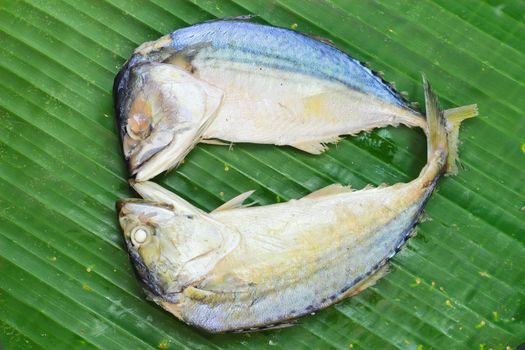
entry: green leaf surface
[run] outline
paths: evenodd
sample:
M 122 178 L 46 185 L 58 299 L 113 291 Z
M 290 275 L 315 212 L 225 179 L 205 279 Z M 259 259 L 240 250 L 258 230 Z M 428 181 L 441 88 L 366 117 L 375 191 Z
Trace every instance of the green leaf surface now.
M 303 349 L 514 349 L 525 340 L 525 164 L 525 4 L 521 1 L 434 0 L 406 1 L 292 1 L 236 0 L 232 1 L 112 0 L 83 1 L 77 0 L 0 0 L 0 345 L 8 349 L 102 348 L 107 349 Z M 328 38 L 345 51 L 379 71 L 401 91 L 408 92 L 410 100 L 423 104 L 421 73 L 425 72 L 446 108 L 478 102 L 480 117 L 466 122 L 461 132 L 461 158 L 463 166 L 458 176 L 444 179 L 426 207 L 430 219 L 420 225 L 418 233 L 392 261 L 390 274 L 363 293 L 305 319 L 293 328 L 257 333 L 230 335 L 208 335 L 184 324 L 145 299 L 129 263 L 117 224 L 114 202 L 130 195 L 113 116 L 111 91 L 114 75 L 136 46 L 178 28 L 213 18 L 257 13 L 259 22 L 286 27 Z M 255 188 L 254 199 L 261 205 L 298 198 L 335 181 L 358 188 L 371 184 L 404 182 L 415 178 L 425 163 L 426 141 L 422 131 L 400 127 L 382 129 L 349 137 L 320 156 L 311 156 L 291 148 L 242 144 L 229 148 L 200 144 L 181 167 L 155 180 L 207 211 L 240 193 Z

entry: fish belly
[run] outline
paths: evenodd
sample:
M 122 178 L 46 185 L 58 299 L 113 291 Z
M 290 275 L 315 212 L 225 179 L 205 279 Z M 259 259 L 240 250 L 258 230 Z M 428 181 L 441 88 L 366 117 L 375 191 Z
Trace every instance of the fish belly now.
M 424 120 L 412 111 L 380 100 L 376 97 L 353 89 L 339 82 L 322 79 L 295 72 L 261 66 L 209 59 L 193 62 L 196 68 L 196 77 L 220 88 L 224 93 L 224 99 L 217 116 L 203 135 L 205 139 L 219 139 L 232 142 L 246 142 L 296 146 L 314 154 L 316 145 L 337 141 L 338 136 L 357 133 L 361 131 L 389 125 L 405 124 L 411 126 L 424 126 Z

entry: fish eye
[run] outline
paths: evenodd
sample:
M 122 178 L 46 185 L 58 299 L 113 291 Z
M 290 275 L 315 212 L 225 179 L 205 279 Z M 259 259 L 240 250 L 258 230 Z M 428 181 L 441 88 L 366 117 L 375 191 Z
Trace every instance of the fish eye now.
M 138 226 L 134 228 L 133 228 L 130 234 L 131 240 L 133 244 L 133 245 L 138 246 L 142 245 L 148 242 L 149 239 L 152 234 L 152 230 L 150 227 L 144 226 Z
M 150 117 L 142 113 L 135 113 L 130 116 L 127 123 L 126 128 L 127 133 L 132 139 L 137 140 L 143 140 L 149 136 L 151 132 L 152 128 L 151 121 Z

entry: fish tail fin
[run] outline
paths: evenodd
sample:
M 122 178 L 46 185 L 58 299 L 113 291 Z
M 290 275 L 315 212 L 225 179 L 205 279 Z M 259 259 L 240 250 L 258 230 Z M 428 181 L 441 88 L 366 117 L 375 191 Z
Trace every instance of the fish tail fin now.
M 446 123 L 443 112 L 440 107 L 438 97 L 433 92 L 428 81 L 426 79 L 423 75 L 425 102 L 425 106 L 428 132 L 427 143 L 428 143 L 427 150 L 428 156 L 427 154 L 428 161 L 435 156 L 442 153 L 446 154 L 448 147 L 446 127 Z
M 472 118 L 478 115 L 478 111 L 477 104 L 474 104 L 446 110 L 443 113 L 447 123 L 448 143 L 448 156 L 447 161 L 446 174 L 451 175 L 457 175 L 459 158 L 458 154 L 459 138 L 459 130 L 461 122 L 466 119 Z
M 439 162 L 442 169 L 446 174 L 453 175 L 457 173 L 458 147 L 459 126 L 463 120 L 474 117 L 478 114 L 477 109 L 477 105 L 470 105 L 447 110 L 445 111 L 441 110 L 437 96 L 432 91 L 430 85 L 424 76 L 423 79 L 425 96 L 426 114 L 428 129 L 428 160 L 434 157 L 442 157 Z

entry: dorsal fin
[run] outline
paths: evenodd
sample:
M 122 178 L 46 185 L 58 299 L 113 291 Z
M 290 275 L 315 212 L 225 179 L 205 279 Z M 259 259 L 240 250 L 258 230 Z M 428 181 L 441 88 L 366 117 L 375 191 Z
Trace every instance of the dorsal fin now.
M 318 198 L 329 195 L 333 195 L 343 193 L 353 192 L 355 190 L 348 186 L 344 186 L 340 184 L 332 184 L 313 192 L 309 194 L 302 198 L 314 199 L 312 198 Z
M 249 21 L 258 16 L 254 14 L 246 14 L 248 15 L 230 16 L 222 18 L 222 20 L 235 21 Z
M 255 190 L 251 190 L 243 193 L 231 199 L 225 203 L 213 210 L 213 212 L 222 211 L 239 208 L 246 207 L 250 206 L 251 205 L 255 203 L 246 204 L 248 205 L 243 205 L 243 202 L 255 192 Z
M 319 36 L 311 34 L 304 34 L 311 38 L 324 43 L 335 48 L 337 48 L 333 41 L 327 38 L 326 38 Z
M 207 20 L 201 23 L 206 23 L 222 21 L 250 21 L 254 18 L 258 16 L 254 14 L 247 14 L 249 15 L 229 16 L 221 18 L 218 18 Z

